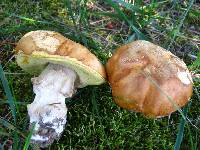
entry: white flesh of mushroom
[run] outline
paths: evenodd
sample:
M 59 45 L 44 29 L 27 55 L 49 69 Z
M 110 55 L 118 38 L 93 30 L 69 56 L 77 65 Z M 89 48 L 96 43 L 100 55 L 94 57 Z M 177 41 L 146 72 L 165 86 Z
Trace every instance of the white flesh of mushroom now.
M 45 147 L 52 143 L 54 140 L 59 138 L 64 129 L 66 123 L 67 113 L 67 108 L 65 104 L 65 98 L 70 97 L 74 94 L 76 90 L 75 83 L 77 77 L 76 73 L 72 70 L 66 67 L 59 65 L 49 64 L 38 77 L 32 78 L 33 88 L 34 93 L 36 94 L 33 102 L 27 106 L 30 119 L 30 124 L 35 123 L 35 128 L 32 137 L 31 136 L 32 143 L 38 144 L 41 147 Z
M 189 73 L 185 72 L 178 72 L 177 75 L 179 79 L 180 79 L 182 83 L 188 85 L 186 84 L 190 84 L 192 80 Z

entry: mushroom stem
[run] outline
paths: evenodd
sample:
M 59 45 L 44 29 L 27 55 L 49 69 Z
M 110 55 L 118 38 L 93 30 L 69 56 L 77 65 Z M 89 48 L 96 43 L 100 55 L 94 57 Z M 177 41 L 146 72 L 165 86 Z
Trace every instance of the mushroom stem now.
M 75 84 L 77 77 L 76 73 L 72 70 L 68 68 L 61 65 L 49 64 L 38 77 L 32 78 L 33 88 L 34 93 L 36 94 L 33 102 L 27 106 L 30 119 L 30 124 L 36 123 L 35 128 L 33 134 L 31 138 L 31 142 L 40 146 L 41 147 L 45 147 L 52 143 L 55 139 L 58 140 L 65 127 L 67 115 L 67 108 L 65 104 L 65 98 L 70 97 L 76 92 L 76 88 Z

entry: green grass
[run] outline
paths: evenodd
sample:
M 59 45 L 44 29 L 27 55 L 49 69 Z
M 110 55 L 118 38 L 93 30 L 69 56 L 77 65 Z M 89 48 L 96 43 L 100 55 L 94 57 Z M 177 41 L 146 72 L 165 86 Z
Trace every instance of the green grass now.
M 39 149 L 29 144 L 31 133 L 28 129 L 28 117 L 26 107 L 27 104 L 32 102 L 34 95 L 32 91 L 31 79 L 30 75 L 22 71 L 15 61 L 13 50 L 16 42 L 28 31 L 41 29 L 57 31 L 69 38 L 86 46 L 105 64 L 111 55 L 117 47 L 125 43 L 139 39 L 146 39 L 167 48 L 186 62 L 190 69 L 195 74 L 200 74 L 200 60 L 200 26 L 199 5 L 192 0 L 183 2 L 175 1 L 159 1 L 153 0 L 149 2 L 135 1 L 135 5 L 119 0 L 115 3 L 110 0 L 103 1 L 85 0 L 77 0 L 73 1 L 63 0 L 49 0 L 37 1 L 19 0 L 15 1 L 9 0 L 2 0 L 0 3 L 0 62 L 1 60 L 0 75 L 1 79 L 0 86 L 0 149 L 7 149 L 12 145 L 13 149 Z M 173 113 L 170 118 L 166 117 L 159 119 L 148 119 L 139 113 L 131 112 L 118 107 L 112 100 L 111 89 L 107 83 L 99 86 L 89 86 L 79 90 L 71 99 L 66 99 L 66 104 L 68 108 L 68 123 L 64 132 L 61 138 L 47 149 L 109 149 L 139 149 L 143 150 L 162 149 L 166 150 L 173 149 L 188 149 L 197 150 L 200 146 L 200 97 L 199 93 L 200 85 L 200 81 L 198 77 L 194 77 L 194 93 L 189 104 L 185 110 L 182 115 L 178 112 Z M 110 23 L 115 27 L 111 28 L 106 27 Z M 196 59 L 190 55 L 197 57 Z M 182 116 L 184 113 L 185 119 Z

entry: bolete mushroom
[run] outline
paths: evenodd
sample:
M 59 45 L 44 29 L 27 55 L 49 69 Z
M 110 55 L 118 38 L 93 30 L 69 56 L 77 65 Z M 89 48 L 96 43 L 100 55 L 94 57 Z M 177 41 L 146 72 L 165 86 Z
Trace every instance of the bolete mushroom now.
M 26 71 L 31 74 L 40 76 L 31 79 L 33 86 L 33 90 L 35 94 L 35 98 L 33 102 L 27 106 L 30 119 L 30 124 L 35 123 L 35 128 L 33 134 L 31 138 L 31 142 L 36 144 L 41 147 L 45 147 L 52 143 L 54 140 L 59 138 L 64 129 L 66 122 L 67 108 L 65 104 L 65 98 L 71 97 L 75 93 L 77 88 L 82 88 L 88 85 L 97 85 L 101 84 L 105 82 L 106 76 L 105 71 L 103 66 L 95 56 L 85 47 L 66 38 L 60 34 L 56 32 L 50 31 L 39 30 L 37 31 L 32 31 L 26 34 L 21 38 L 17 44 L 16 49 L 16 60 L 19 66 Z
M 146 116 L 156 118 L 168 115 L 170 114 L 187 103 L 192 94 L 192 79 L 190 74 L 185 63 L 180 59 L 174 55 L 170 52 L 156 45 L 147 41 L 142 40 L 138 40 L 120 47 L 116 51 L 108 61 L 106 65 L 107 76 L 112 89 L 112 94 L 115 102 L 120 106 L 125 109 L 132 110 L 138 112 L 142 112 Z

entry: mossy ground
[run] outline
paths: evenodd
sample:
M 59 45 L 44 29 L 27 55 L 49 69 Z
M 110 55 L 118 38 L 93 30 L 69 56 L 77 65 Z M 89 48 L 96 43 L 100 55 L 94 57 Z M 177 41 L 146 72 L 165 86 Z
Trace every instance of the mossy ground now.
M 111 55 L 115 48 L 130 41 L 140 38 L 144 38 L 168 49 L 184 60 L 195 75 L 199 73 L 199 66 L 198 62 L 194 64 L 200 45 L 200 7 L 198 2 L 188 1 L 179 2 L 177 1 L 152 1 L 136 2 L 134 6 L 120 1 L 120 5 L 109 0 L 104 1 L 78 0 L 74 1 L 50 0 L 35 1 L 21 0 L 0 0 L 0 59 L 2 66 L 15 100 L 17 123 L 13 122 L 12 116 L 2 84 L 0 84 L 0 148 L 8 149 L 12 145 L 13 149 L 22 149 L 27 141 L 28 132 L 28 119 L 26 105 L 32 101 L 34 97 L 30 80 L 31 76 L 20 69 L 16 64 L 13 50 L 17 41 L 28 31 L 41 29 L 57 31 L 61 33 L 65 36 L 88 47 L 104 64 Z M 139 113 L 132 112 L 119 108 L 112 100 L 111 90 L 108 84 L 104 84 L 100 86 L 91 86 L 78 90 L 77 94 L 71 99 L 66 99 L 66 104 L 69 109 L 68 116 L 68 123 L 64 132 L 60 140 L 47 149 L 143 149 L 167 149 L 173 149 L 175 144 L 180 122 L 181 116 L 178 112 L 173 113 L 170 117 L 165 117 L 161 119 L 150 119 L 145 117 Z M 181 149 L 198 149 L 200 146 L 200 114 L 200 100 L 199 91 L 200 83 L 198 78 L 194 78 L 194 94 L 191 100 L 188 112 L 188 117 L 191 122 L 186 122 Z M 184 13 L 188 14 L 184 18 Z

